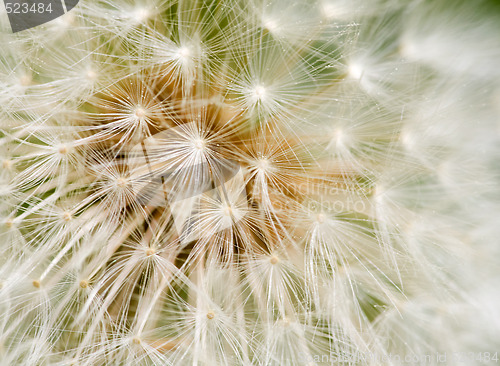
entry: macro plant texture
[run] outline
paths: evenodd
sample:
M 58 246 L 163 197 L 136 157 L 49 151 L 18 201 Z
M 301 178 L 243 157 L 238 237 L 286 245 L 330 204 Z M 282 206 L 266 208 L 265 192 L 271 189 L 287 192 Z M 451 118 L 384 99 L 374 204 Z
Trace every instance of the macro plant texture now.
M 342 0 L 83 0 L 70 12 L 46 24 L 13 34 L 3 7 L 0 22 L 0 365 L 13 365 L 175 365 L 494 365 L 500 348 L 500 244 L 500 6 L 494 1 Z

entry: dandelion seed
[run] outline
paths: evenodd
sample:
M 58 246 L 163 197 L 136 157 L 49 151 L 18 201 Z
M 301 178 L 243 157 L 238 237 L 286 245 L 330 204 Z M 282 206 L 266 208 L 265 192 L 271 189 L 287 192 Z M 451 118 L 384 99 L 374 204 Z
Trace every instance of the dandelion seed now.
M 85 76 L 88 80 L 93 82 L 94 81 L 98 78 L 98 76 L 97 72 L 91 69 L 90 69 L 86 71 Z
M 62 217 L 64 221 L 68 221 L 72 220 L 72 216 L 70 212 L 64 212 L 63 215 L 63 217 Z
M 187 47 L 181 47 L 178 51 L 178 55 L 180 59 L 185 60 L 186 60 L 191 56 L 191 52 L 189 48 Z
M 13 227 L 15 223 L 13 219 L 9 218 L 5 220 L 5 225 L 7 228 L 11 228 Z
M 260 171 L 265 172 L 269 170 L 271 166 L 271 164 L 268 159 L 264 158 L 258 160 L 257 166 L 259 170 Z
M 204 150 L 206 146 L 206 142 L 204 139 L 200 138 L 195 138 L 193 141 L 193 145 L 194 149 L 199 150 L 197 151 L 202 151 Z
M 263 22 L 264 27 L 268 30 L 273 33 L 277 33 L 279 31 L 279 27 L 277 23 L 272 19 L 265 19 Z
M 3 159 L 2 164 L 3 169 L 9 170 L 11 169 L 13 164 L 11 160 L 4 160 Z
M 151 15 L 148 8 L 137 8 L 133 13 L 131 17 L 139 24 L 141 24 L 148 19 Z
M 66 145 L 62 145 L 60 146 L 59 146 L 58 150 L 59 154 L 63 155 L 67 154 L 69 150 L 67 146 Z
M 32 77 L 29 75 L 23 75 L 19 80 L 21 86 L 29 86 L 32 82 Z
M 325 214 L 321 213 L 316 216 L 316 218 L 317 222 L 321 224 L 325 222 L 326 218 Z
M 122 177 L 117 177 L 116 182 L 117 187 L 121 188 L 125 188 L 128 184 L 128 180 L 126 178 Z
M 261 87 L 260 85 L 255 87 L 254 92 L 253 94 L 255 99 L 261 101 L 259 100 L 264 100 L 266 96 L 266 90 L 262 85 Z
M 362 78 L 364 71 L 362 67 L 359 65 L 354 63 L 350 65 L 348 69 L 349 71 L 349 76 L 353 78 L 354 79 L 358 80 Z

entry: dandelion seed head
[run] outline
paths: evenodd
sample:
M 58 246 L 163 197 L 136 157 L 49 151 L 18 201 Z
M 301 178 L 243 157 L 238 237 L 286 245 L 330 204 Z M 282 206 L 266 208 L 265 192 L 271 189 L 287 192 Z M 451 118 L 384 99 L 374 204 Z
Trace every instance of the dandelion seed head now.
M 344 129 L 340 128 L 335 128 L 333 131 L 333 139 L 335 143 L 339 146 L 341 146 L 345 144 L 347 142 L 348 138 L 348 137 Z
M 5 219 L 4 223 L 7 228 L 9 228 L 9 229 L 14 227 L 15 223 L 15 222 L 12 218 L 9 218 Z
M 192 54 L 192 51 L 187 46 L 183 46 L 182 48 L 181 46 L 177 52 L 178 57 L 182 60 L 186 60 L 190 58 Z
M 417 44 L 409 38 L 406 37 L 401 40 L 399 47 L 399 51 L 401 55 L 405 58 L 410 59 L 417 59 L 419 56 L 419 52 Z
M 92 69 L 89 69 L 85 71 L 85 75 L 86 79 L 92 82 L 98 79 L 98 75 L 96 71 Z
M 25 87 L 31 85 L 33 80 L 31 75 L 27 74 L 23 74 L 19 79 L 19 85 Z
M 270 170 L 271 166 L 271 161 L 270 163 L 269 159 L 263 157 L 263 158 L 258 159 L 256 163 L 256 168 L 257 166 L 258 171 L 262 172 L 266 172 Z
M 348 68 L 348 73 L 350 78 L 351 77 L 353 79 L 360 80 L 362 77 L 364 73 L 364 69 L 363 68 L 360 64 L 356 63 L 351 63 Z
M 350 20 L 356 17 L 358 12 L 362 9 L 363 5 L 359 2 L 355 0 L 354 1 L 344 0 L 324 0 L 319 3 L 319 6 L 321 14 L 326 20 L 330 21 L 339 19 L 340 20 Z
M 344 15 L 344 9 L 340 6 L 331 2 L 325 1 L 321 3 L 321 9 L 322 13 L 327 19 L 331 19 Z
M 53 20 L 56 27 L 61 28 L 68 28 L 75 25 L 76 23 L 76 19 L 75 15 L 71 12 L 69 12 Z
M 326 215 L 324 213 L 320 213 L 316 215 L 316 220 L 319 224 L 323 224 L 326 220 Z
M 321 8 L 323 15 L 327 18 L 333 18 L 337 15 L 338 11 L 337 6 L 336 8 L 335 4 L 327 2 L 323 2 Z
M 230 217 L 232 214 L 232 210 L 233 212 L 231 205 L 229 204 L 227 204 L 223 206 L 223 215 L 227 217 Z
M 147 116 L 147 112 L 143 107 L 139 106 L 137 106 L 134 110 L 134 114 L 136 118 L 141 119 Z
M 62 214 L 62 219 L 67 222 L 72 220 L 72 218 L 73 218 L 71 213 L 67 211 Z
M 116 186 L 119 188 L 126 188 L 129 183 L 129 180 L 125 177 L 117 177 L 115 181 Z
M 69 147 L 67 145 L 63 144 L 64 145 L 60 145 L 57 149 L 57 150 L 60 155 L 64 155 L 68 154 L 69 150 Z
M 272 33 L 278 33 L 280 29 L 279 24 L 276 20 L 268 17 L 263 19 L 263 25 L 265 29 Z
M 200 137 L 195 137 L 192 142 L 192 147 L 197 151 L 204 151 L 207 145 L 207 141 L 204 139 Z
M 283 328 L 288 328 L 290 327 L 292 322 L 291 322 L 289 318 L 285 317 L 282 317 L 282 318 L 278 320 L 277 325 L 281 326 Z
M 261 85 L 257 85 L 254 90 L 253 92 L 253 96 L 256 101 L 261 101 L 265 100 L 266 96 L 266 89 L 265 87 Z
M 12 161 L 8 159 L 4 159 L 3 161 L 2 159 L 2 165 L 3 169 L 10 170 L 12 168 L 13 164 L 13 162 Z
M 139 7 L 135 9 L 134 9 L 130 17 L 131 17 L 136 23 L 141 24 L 149 19 L 152 15 L 149 9 L 144 7 Z
M 387 189 L 383 185 L 379 183 L 380 184 L 376 184 L 374 188 L 373 195 L 375 202 L 378 205 L 383 205 L 386 199 L 387 193 Z
M 400 136 L 400 140 L 405 148 L 411 151 L 412 150 L 416 148 L 417 144 L 417 140 L 413 133 L 407 130 L 401 132 Z
M 4 342 L 2 362 L 12 364 L 232 365 L 271 364 L 293 366 L 303 363 L 302 356 L 363 353 L 405 355 L 417 350 L 427 354 L 468 349 L 468 343 L 455 338 L 457 325 L 442 315 L 452 309 L 454 319 L 475 317 L 459 313 L 471 305 L 469 287 L 498 276 L 496 237 L 498 134 L 498 63 L 497 21 L 465 2 L 455 7 L 424 1 L 353 0 L 210 2 L 87 0 L 56 21 L 18 35 L 2 34 L 5 51 L 0 61 L 0 188 L 0 242 L 3 246 L 0 275 L 5 280 L 0 301 L 0 333 Z M 474 338 L 482 332 L 468 327 L 463 333 Z M 439 317 L 439 332 L 427 332 Z

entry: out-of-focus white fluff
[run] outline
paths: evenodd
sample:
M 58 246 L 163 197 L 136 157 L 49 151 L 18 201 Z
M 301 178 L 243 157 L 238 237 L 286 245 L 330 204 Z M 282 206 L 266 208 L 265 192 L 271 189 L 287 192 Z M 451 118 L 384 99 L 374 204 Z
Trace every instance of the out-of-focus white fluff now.
M 71 12 L 47 24 L 11 35 L 4 7 L 0 17 L 0 365 L 417 365 L 444 364 L 435 355 L 446 355 L 448 364 L 496 364 L 494 357 L 500 349 L 499 277 L 500 149 L 500 9 L 494 1 L 452 2 L 377 0 L 270 1 L 206 0 L 83 0 Z

